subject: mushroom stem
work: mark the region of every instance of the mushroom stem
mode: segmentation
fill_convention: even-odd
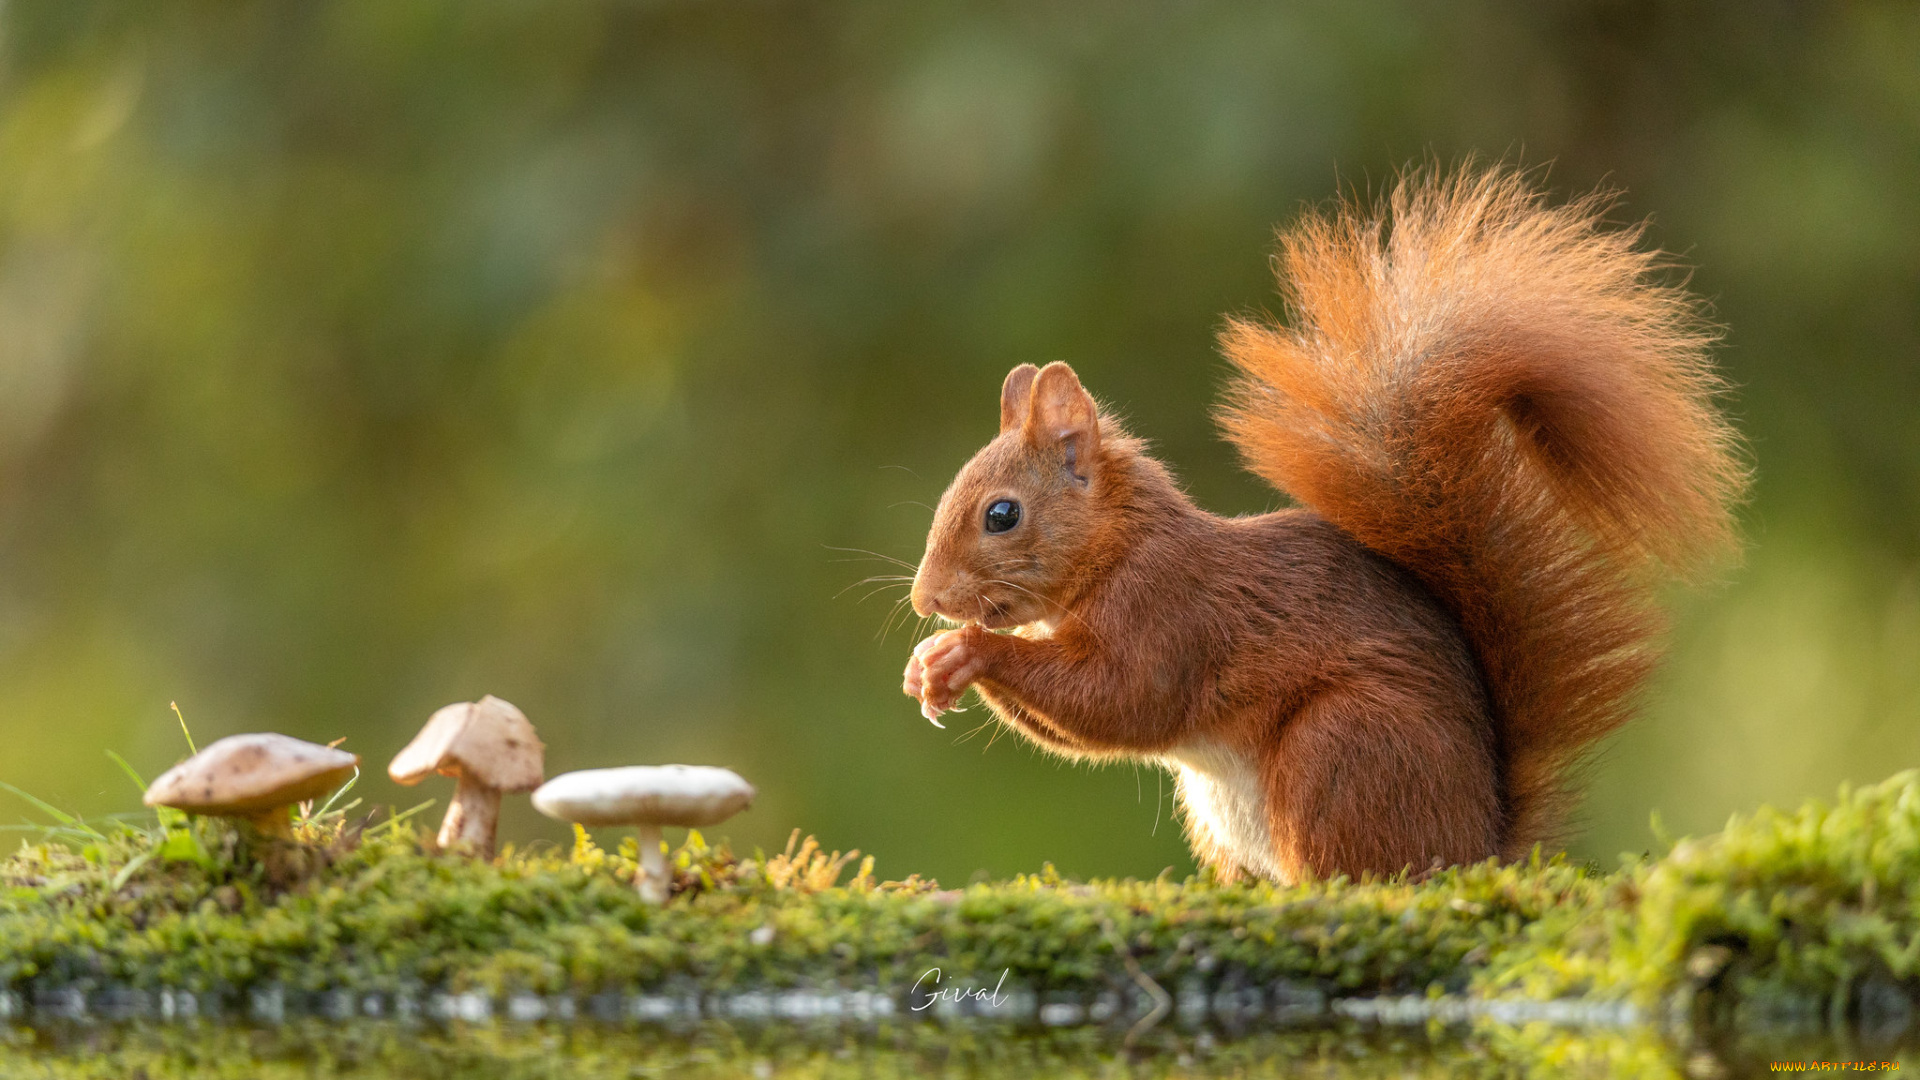
[[[438,836],[438,845],[442,851],[465,848],[490,858],[494,851],[501,792],[462,773],[458,778],[456,789]]]
[[[665,857],[661,826],[653,824],[641,824],[637,827],[638,841],[639,869],[635,879],[636,890],[643,902],[662,906],[667,900],[670,881]]]
[[[244,817],[261,836],[280,840],[293,841],[290,817],[290,806],[281,806]]]

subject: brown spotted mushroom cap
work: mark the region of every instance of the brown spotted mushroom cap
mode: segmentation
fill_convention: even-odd
[[[479,701],[452,704],[435,712],[420,732],[390,763],[389,775],[395,782],[413,786],[434,773],[467,777],[489,788],[504,792],[528,792],[541,785],[544,775],[544,747],[530,722],[520,710],[504,700],[488,695]]]
[[[349,779],[359,761],[359,755],[275,733],[233,735],[216,741],[156,779],[148,789],[144,801],[147,806],[165,806],[193,813],[220,816],[241,816],[261,813],[324,795]]]

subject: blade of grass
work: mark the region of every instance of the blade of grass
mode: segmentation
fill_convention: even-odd
[[[144,837],[150,840],[155,839],[164,831],[164,823],[157,820],[155,811],[144,810],[137,812],[117,812],[98,816],[88,819],[90,823],[103,828],[110,826]]]
[[[97,816],[78,823],[73,831],[78,831],[90,823],[103,823],[124,824],[128,822],[147,818],[151,815],[144,812],[118,812],[111,814]],[[63,826],[24,822],[19,824],[0,825],[0,828],[19,830],[41,830],[63,828]]]
[[[323,810],[314,814],[306,820],[310,822],[318,822],[326,818],[343,816],[361,804],[365,800],[358,798],[331,810]]]
[[[103,835],[72,815],[66,813],[23,790],[5,782],[0,782],[0,789],[4,789],[27,801],[63,825],[83,832],[97,839],[106,839]]]
[[[0,831],[13,831],[37,833],[44,838],[58,837],[73,840],[91,840],[104,839],[99,833],[77,828],[55,825],[25,823],[23,824],[0,825]]]
[[[153,858],[155,851],[149,850],[138,855],[128,861],[112,880],[109,893],[117,892],[125,885],[132,875]]]
[[[170,706],[179,720],[180,725],[189,747],[190,753],[197,754],[196,748],[184,716],[176,702],[170,702]]]
[[[332,808],[335,802],[353,788],[360,776],[360,769],[356,766],[352,777],[331,795],[318,811],[304,817],[302,821],[310,821],[315,820],[327,814]]]
[[[147,790],[147,785],[138,773],[124,758],[111,749],[106,749],[105,753],[132,781],[143,793]]]
[[[431,798],[403,812],[393,814],[386,820],[378,823],[367,830],[363,835],[369,837],[375,836],[382,831],[396,826],[415,814],[427,809],[434,805],[437,800]]]

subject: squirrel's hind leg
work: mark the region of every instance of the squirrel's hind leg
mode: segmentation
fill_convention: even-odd
[[[1499,852],[1501,805],[1493,756],[1481,733],[1484,722],[1471,707],[1378,685],[1326,691],[1286,720],[1260,761],[1277,860],[1283,875],[1293,879],[1371,873],[1379,876],[1483,859]]]

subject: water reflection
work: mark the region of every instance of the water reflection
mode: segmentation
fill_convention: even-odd
[[[388,1077],[453,1076],[513,1080],[553,1077],[800,1077],[822,1080],[903,1077],[1317,1077],[1339,1080],[1379,1077],[1626,1076],[1698,1080],[1780,1074],[1826,1062],[1826,1071],[1903,1071],[1916,1063],[1916,1041],[1883,1041],[1855,1032],[1778,1031],[1724,1036],[1660,1030],[1648,1025],[1574,1027],[1486,1022],[1398,1024],[1342,1019],[1233,1037],[1214,1027],[1163,1026],[1127,1048],[1122,1031],[1110,1025],[1009,1029],[977,1022],[874,1021],[641,1023],[633,1020],[516,1020],[492,1021],[298,1018],[274,1025],[192,1018],[170,1023],[55,1020],[0,1029],[0,1075],[49,1078],[282,1077]]]

